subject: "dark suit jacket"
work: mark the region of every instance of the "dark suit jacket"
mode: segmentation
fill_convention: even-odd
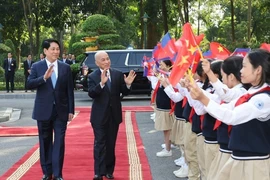
[[[24,63],[24,75],[29,75],[28,70],[30,70],[32,65],[32,64],[35,62],[31,61],[31,65],[30,67],[27,60],[25,60]]]
[[[33,64],[30,75],[28,77],[27,85],[29,89],[36,89],[36,96],[34,108],[32,118],[38,120],[49,120],[53,107],[54,101],[55,103],[57,112],[60,119],[67,121],[68,119],[68,114],[70,113],[74,114],[74,91],[72,75],[71,71],[70,66],[64,63],[58,62],[58,76],[55,88],[54,90],[52,83],[51,78],[47,79],[45,83],[43,77],[47,69],[48,69],[46,61],[40,61]]]
[[[71,65],[73,63],[68,59],[66,59],[65,63]],[[62,62],[63,62],[63,59],[59,60]]]
[[[12,58],[10,67],[11,71],[11,73],[15,74],[16,66],[16,60]],[[3,65],[3,69],[5,70],[5,74],[9,73],[8,72],[8,59],[5,59]]]
[[[91,117],[90,119],[91,123],[98,125],[102,125],[103,124],[107,121],[109,108],[111,108],[112,115],[113,121],[114,121],[119,124],[122,122],[122,112],[121,99],[120,95],[121,93],[125,95],[127,95],[130,91],[127,87],[125,83],[123,73],[115,69],[110,68],[111,85],[111,89],[110,91],[106,83],[105,87],[101,88],[100,84],[101,80],[101,73],[100,69],[95,70],[95,71],[88,75],[88,94],[93,100],[92,106]]]

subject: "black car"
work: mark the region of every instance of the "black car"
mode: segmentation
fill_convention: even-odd
[[[111,62],[111,67],[119,70],[123,72],[127,76],[130,70],[134,70],[136,73],[136,77],[133,83],[132,82],[132,86],[130,94],[145,94],[150,95],[151,93],[151,84],[146,77],[143,76],[143,72],[142,61],[144,56],[151,57],[152,55],[152,50],[142,49],[128,49],[126,50],[106,50],[110,58]],[[93,51],[89,52],[85,52],[86,56],[85,60],[81,63],[81,70],[80,74],[77,78],[76,83],[76,87],[79,89],[83,89],[84,91],[88,91],[87,77],[89,73],[93,71],[98,68],[95,63],[94,54],[95,56],[96,51]]]

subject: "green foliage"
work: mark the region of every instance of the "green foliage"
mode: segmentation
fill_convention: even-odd
[[[79,54],[81,55],[77,56],[77,58],[76,58],[79,63],[81,63],[85,58],[86,57],[85,54]]]
[[[99,45],[105,44],[106,45],[111,45],[117,43],[118,40],[120,36],[117,34],[103,34],[105,35],[100,35],[97,40]]]
[[[22,69],[18,69],[15,73],[14,78],[14,82],[24,82],[25,81],[24,70]]]
[[[71,70],[73,74],[77,74],[80,70],[80,64],[79,63],[75,63],[75,64],[70,65]]]
[[[107,16],[99,14],[95,14],[95,15],[90,16],[83,22],[81,28],[82,26],[82,31],[87,33],[97,33],[97,35],[106,34],[113,32],[115,28],[113,23]]]
[[[126,49],[126,47],[122,45],[105,45],[107,46],[103,46],[99,49],[102,50],[115,49]]]
[[[4,41],[6,42],[4,42],[6,46],[7,46],[11,49],[12,57],[16,59],[17,59],[16,56],[16,52],[15,47],[12,41],[13,40],[8,39],[6,40]]]
[[[0,43],[0,53],[6,52],[10,52],[11,50],[11,48],[6,45],[2,43]]]
[[[4,77],[4,68],[3,70],[2,66],[0,66],[0,81],[4,81],[3,80],[2,78]]]
[[[72,52],[76,55],[74,56],[79,57],[77,56],[81,54],[84,53],[85,49],[85,47],[84,42],[77,42],[73,44],[72,47]]]

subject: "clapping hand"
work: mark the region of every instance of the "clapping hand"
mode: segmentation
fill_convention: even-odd
[[[124,75],[124,80],[127,85],[131,85],[134,80],[136,76],[136,74],[134,70],[131,70],[128,75],[127,78],[125,74]]]
[[[109,77],[108,75],[107,77],[107,73],[108,69],[104,69],[101,75],[101,81],[102,85],[106,85],[104,84],[108,81]]]

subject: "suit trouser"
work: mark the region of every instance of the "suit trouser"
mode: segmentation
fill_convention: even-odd
[[[27,80],[29,75],[27,75],[29,74],[25,75],[25,90],[28,90],[27,85]]]
[[[38,127],[39,138],[40,148],[40,161],[43,174],[48,175],[54,175],[54,177],[62,177],[62,171],[64,159],[65,145],[65,137],[67,125],[67,121],[64,121],[58,118],[55,106],[54,106],[52,114],[50,119],[49,120],[41,121],[37,121]],[[53,140],[53,130],[54,132],[54,143]]]
[[[9,90],[13,91],[14,89],[14,73],[13,73],[10,71],[8,71],[5,76],[6,80],[6,90],[9,91]],[[9,83],[10,81],[11,89],[9,89],[9,88]]]
[[[109,115],[107,121],[104,125],[97,125],[92,123],[95,138],[94,143],[94,170],[96,175],[98,175],[113,174],[115,166],[115,147],[119,126],[119,124],[114,122],[112,118],[113,117]]]

